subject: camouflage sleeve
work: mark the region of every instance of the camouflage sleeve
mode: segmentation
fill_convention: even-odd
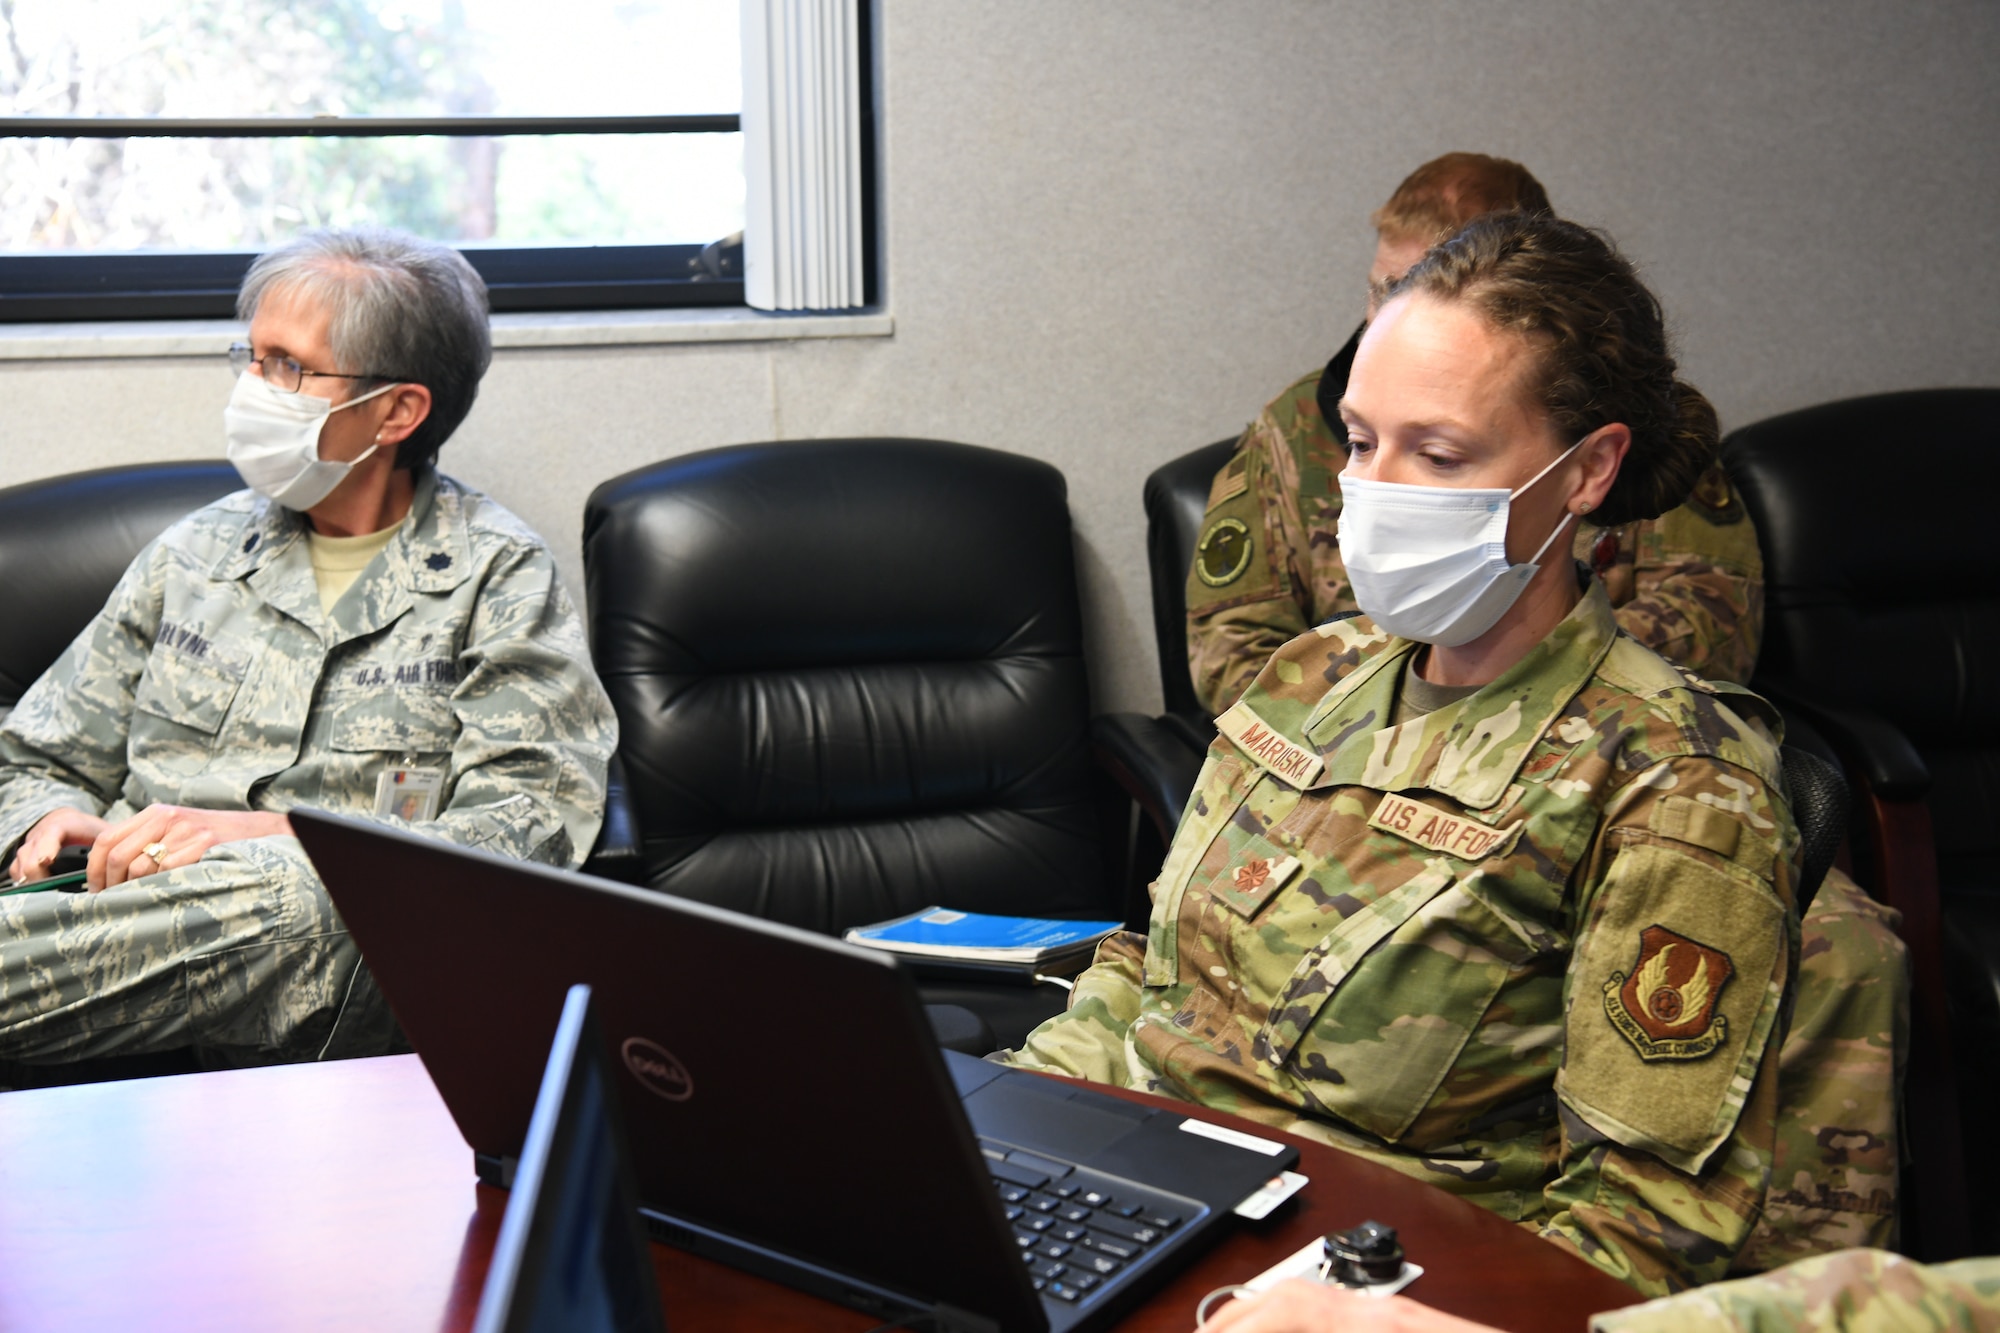
[[[1801,924],[1800,965],[1781,1060],[1779,1105],[1772,1181],[1758,1227],[1735,1263],[1734,1272],[1759,1273],[1802,1258],[1849,1248],[1886,1246],[1894,1241],[1903,1140],[1897,1107],[1910,1040],[1908,952],[1897,930],[1901,914],[1875,900],[1837,866],[1828,871]]]
[[[1816,1333],[1904,1333],[1911,1330],[1964,1330],[1990,1333],[2000,1329],[2000,1258],[1976,1258],[1930,1267],[1882,1250],[1850,1249],[1809,1259],[1766,1274],[1707,1286],[1671,1297],[1592,1316],[1591,1333],[1777,1333],[1794,1330]]]
[[[1339,494],[1335,477],[1345,458],[1316,405],[1317,372],[1298,380],[1262,411],[1240,439],[1236,452],[1215,479],[1186,587],[1189,660],[1196,695],[1213,714],[1231,706],[1274,652],[1306,629],[1353,605],[1336,548]]]
[[[1294,594],[1295,585],[1288,573],[1291,551],[1285,512],[1293,503],[1274,474],[1262,437],[1274,431],[1267,417],[1262,417],[1245,432],[1234,454],[1214,481],[1186,588],[1189,665],[1197,696],[1212,714],[1226,709],[1249,683],[1269,655],[1305,629],[1307,610]]]
[[[1763,574],[1755,527],[1719,463],[1701,478],[1687,502],[1657,519],[1606,532],[1586,530],[1577,543],[1606,582],[1621,628],[1668,660],[1706,678],[1748,683],[1762,637]]]
[[[1108,937],[1099,943],[1092,966],[1078,977],[1065,1012],[1037,1027],[1019,1050],[1007,1054],[1002,1062],[1022,1068],[1071,1076],[1113,1085],[1127,1085],[1125,1043],[1127,1028],[1139,1014],[1141,977],[1146,938],[1138,932],[1122,931]]]
[[[1782,1015],[1798,949],[1797,924],[1790,905],[1798,851],[1796,829],[1757,771],[1718,759],[1682,756],[1648,766],[1612,798],[1604,826],[1581,872],[1575,943],[1565,987],[1564,1058],[1556,1080],[1561,1129],[1557,1177],[1546,1189],[1550,1218],[1542,1233],[1650,1295],[1721,1278],[1759,1216],[1772,1159]]]
[[[155,541],[134,560],[97,616],[23,697],[0,731],[0,855],[10,856],[20,840],[46,813],[71,806],[101,815],[120,797],[126,779],[128,726],[138,685],[161,617],[161,585],[155,565],[161,549]]]
[[[574,866],[588,854],[603,819],[607,764],[616,742],[616,722],[609,700],[591,667],[581,620],[545,547],[517,547],[491,569],[459,655],[460,679],[451,700],[460,727],[452,752],[453,785],[449,801],[435,820],[412,826],[453,842],[510,856]]]

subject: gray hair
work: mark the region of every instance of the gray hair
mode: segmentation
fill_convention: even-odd
[[[396,466],[411,469],[434,462],[438,450],[469,412],[492,355],[486,285],[465,258],[451,247],[390,229],[309,230],[257,258],[248,270],[237,300],[238,317],[250,322],[263,298],[274,289],[293,294],[332,311],[329,339],[339,370],[377,379],[421,384],[431,391],[430,415],[398,446]]]

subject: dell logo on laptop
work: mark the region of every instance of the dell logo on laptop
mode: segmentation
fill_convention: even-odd
[[[625,1064],[642,1086],[663,1099],[675,1102],[687,1101],[692,1095],[692,1080],[682,1063],[670,1051],[644,1038],[630,1037],[622,1044],[621,1054]]]

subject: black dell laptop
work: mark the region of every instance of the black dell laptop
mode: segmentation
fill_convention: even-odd
[[[666,1333],[650,1251],[638,1215],[633,1170],[601,1034],[594,1020],[589,986],[571,986],[562,1010],[484,1286],[474,1333]]]
[[[298,810],[291,822],[490,1184],[511,1185],[564,994],[577,982],[592,986],[630,1136],[642,1215],[655,1238],[892,1320],[924,1316],[937,1331],[1098,1328],[1186,1261],[1239,1202],[1298,1159],[1296,1148],[1252,1136],[1183,1130],[1202,1123],[1087,1088],[939,1051],[909,976],[883,953],[674,897],[462,849],[364,822]]]

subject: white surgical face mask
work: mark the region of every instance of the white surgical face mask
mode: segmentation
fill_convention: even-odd
[[[227,456],[249,487],[288,509],[305,512],[324,500],[358,463],[370,456],[380,444],[372,446],[352,462],[321,460],[318,450],[320,432],[331,413],[361,403],[397,387],[393,382],[337,405],[304,393],[285,393],[271,386],[252,370],[240,375],[224,412]]]
[[[1462,645],[1486,633],[1507,612],[1536,573],[1542,556],[1569,524],[1568,512],[1528,562],[1510,566],[1505,549],[1511,501],[1532,487],[1580,447],[1580,440],[1519,489],[1468,489],[1387,483],[1341,475],[1342,509],[1338,524],[1339,549],[1360,609],[1389,634],[1446,647]]]

